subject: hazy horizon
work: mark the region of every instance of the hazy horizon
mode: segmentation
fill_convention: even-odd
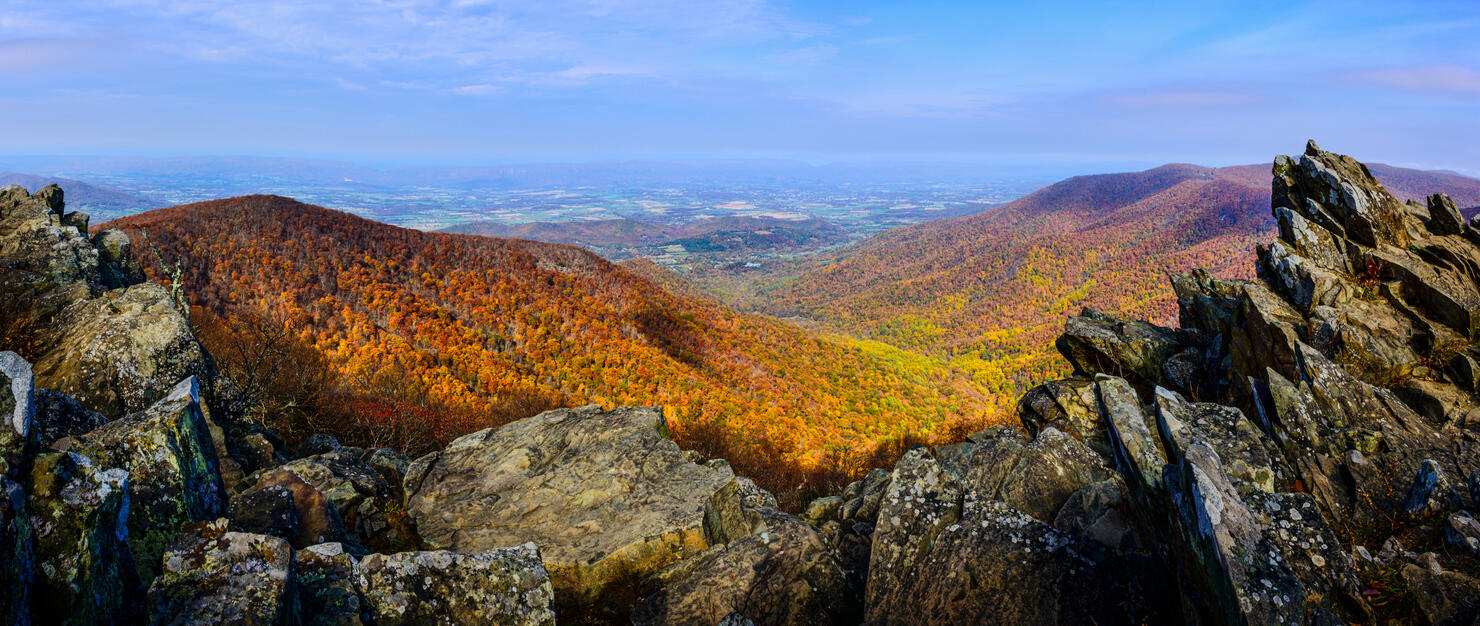
[[[956,172],[979,167],[984,174],[1023,176],[1055,180],[1075,176],[1109,174],[1147,170],[1167,165],[1184,164],[1214,168],[1260,165],[1272,160],[1274,154],[1299,154],[1303,144],[1274,150],[1266,160],[1242,162],[1199,162],[1188,160],[1159,160],[1127,158],[1112,160],[1075,156],[1036,155],[1030,160],[1015,156],[963,155],[699,155],[563,158],[447,158],[427,157],[416,159],[366,158],[281,154],[175,153],[148,155],[122,153],[30,154],[0,154],[0,171],[59,177],[80,166],[83,172],[121,171],[131,167],[167,167],[171,164],[205,163],[216,164],[238,162],[245,172],[252,163],[283,165],[302,164],[357,168],[387,174],[400,171],[561,167],[572,168],[626,166],[686,167],[711,171],[739,171],[743,168],[770,167],[800,167],[799,174],[807,171],[947,167]],[[1435,167],[1392,160],[1373,159],[1369,162],[1407,168],[1480,177],[1480,168]],[[906,173],[919,174],[925,169],[903,169]]]

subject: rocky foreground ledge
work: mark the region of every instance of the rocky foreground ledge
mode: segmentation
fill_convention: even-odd
[[[1200,272],[1172,277],[1182,311],[1179,330],[1087,312],[1070,319],[1058,345],[1077,373],[1029,391],[1019,404],[1022,426],[991,427],[956,445],[912,449],[890,470],[880,469],[793,517],[721,459],[706,460],[667,441],[661,411],[646,407],[561,409],[459,438],[443,450],[413,461],[392,450],[351,448],[319,435],[290,452],[274,435],[235,420],[230,392],[161,287],[143,281],[126,235],[114,230],[87,237],[87,216],[65,212],[60,189],[0,189],[0,266],[8,293],[22,293],[39,333],[25,341],[30,358],[0,353],[0,618],[10,623],[532,623],[626,621],[640,624],[1371,623],[1398,621],[1469,625],[1480,618],[1480,525],[1472,515],[1480,498],[1480,363],[1480,232],[1439,195],[1420,206],[1396,202],[1357,161],[1311,146],[1300,159],[1276,159],[1273,201],[1281,238],[1259,251],[1259,281],[1220,281]]]

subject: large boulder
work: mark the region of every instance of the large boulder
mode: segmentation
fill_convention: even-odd
[[[52,452],[39,455],[31,467],[27,501],[35,536],[35,553],[39,569],[39,583],[33,591],[36,620],[45,623],[105,623],[124,620],[137,608],[128,605],[137,595],[134,567],[128,544],[128,474],[121,469],[99,470],[88,458],[69,452]]]
[[[774,499],[745,479],[739,479],[716,494],[710,505],[707,533],[715,546],[661,570],[644,583],[648,590],[633,612],[634,624],[714,624],[735,613],[758,624],[858,624],[856,592],[826,539],[816,528],[796,517],[774,509]]]
[[[285,468],[278,468],[260,474],[254,486],[233,496],[231,503],[233,523],[242,530],[282,537],[299,549],[322,543],[346,543],[352,540],[334,503],[312,484],[296,473]],[[356,551],[364,551],[356,544]]]
[[[382,467],[373,467],[350,449],[340,449],[321,453],[292,461],[269,473],[263,480],[270,481],[286,472],[310,484],[330,502],[346,530],[357,543],[377,552],[397,552],[416,548],[418,539],[411,522],[402,509],[403,493],[395,457],[381,451],[377,458]]]
[[[363,599],[363,611],[378,626],[407,624],[461,624],[554,625],[555,619],[551,582],[541,559],[540,550],[531,543],[514,547],[489,550],[468,554],[441,550],[392,554],[371,554],[356,565],[356,583]]]
[[[69,394],[88,407],[112,419],[141,411],[168,395],[177,382],[190,376],[204,376],[209,372],[204,352],[193,336],[187,320],[176,310],[163,286],[149,282],[110,292],[99,298],[74,300],[57,315],[44,343],[44,352],[35,365],[37,384]]]
[[[919,521],[901,531],[898,526],[906,517],[898,516],[900,507],[909,512],[927,505],[949,512],[947,516],[959,515],[962,502],[997,502],[1018,514],[1038,519],[1046,529],[1081,491],[1113,478],[1103,459],[1082,442],[1047,424],[1063,421],[1036,422],[1037,436],[1030,438],[1023,428],[997,426],[970,434],[967,442],[929,449],[919,448],[906,455],[891,472],[876,470],[849,486],[832,502],[820,502],[814,520],[839,556],[840,563],[854,585],[868,588],[866,599],[893,587],[895,576],[926,590],[939,583],[934,577],[949,574],[920,566],[920,560],[933,544],[934,533],[950,524],[921,528]],[[1064,525],[1072,530],[1072,541],[1102,540],[1133,543],[1122,515],[1092,508],[1107,505],[1108,497],[1083,501],[1083,495],[1077,510],[1069,513]],[[914,480],[923,468],[946,490],[933,496],[923,495],[920,484],[899,484],[901,477]],[[885,552],[914,555],[904,570],[879,570],[878,561]],[[972,542],[982,537],[968,528],[965,539]],[[966,553],[976,548],[955,546]],[[902,603],[906,590],[895,600]],[[1094,428],[1103,434],[1103,425]]]
[[[734,477],[726,466],[706,467],[694,463],[672,442],[659,435],[663,414],[655,407],[603,410],[595,406],[551,411],[498,428],[480,431],[457,439],[445,449],[416,460],[405,476],[406,507],[427,547],[470,553],[529,542],[538,544],[561,604],[585,604],[597,597],[609,583],[648,573],[710,547],[704,533],[705,504]]]
[[[1115,604],[1125,596],[1111,591],[1119,577],[1092,556],[1077,539],[998,501],[977,497],[970,482],[963,481],[943,466],[927,449],[915,448],[896,464],[890,486],[879,509],[865,596],[866,619],[870,623],[935,624],[1114,622]]]
[[[1028,391],[1017,403],[1019,419],[1030,435],[1036,437],[1043,429],[1052,427],[1083,441],[1092,449],[1103,456],[1110,456],[1110,450],[1103,425],[1098,418],[1097,404],[1093,380],[1088,378],[1073,378],[1046,382]]]
[[[149,622],[153,624],[179,624],[224,623],[267,626],[286,623],[293,614],[291,595],[292,549],[280,538],[228,531],[227,519],[191,524],[162,556],[162,570],[148,591]]]
[[[110,289],[130,286],[143,282],[146,278],[141,266],[135,257],[131,240],[124,231],[117,229],[107,229],[93,236],[92,241],[98,252],[100,279],[104,287]]]
[[[946,468],[972,488],[975,498],[996,500],[1041,520],[1051,520],[1071,495],[1087,485],[1110,478],[1103,459],[1079,441],[1052,427],[1043,430],[1030,440],[1022,429],[1003,426],[990,437],[978,436],[979,441],[936,449],[935,455]]]
[[[134,559],[142,580],[147,583],[158,571],[161,555],[187,523],[215,519],[226,512],[226,502],[211,438],[199,405],[199,390],[194,377],[182,381],[165,397],[141,413],[109,423],[93,432],[71,439],[68,446],[70,450],[89,457],[101,468],[122,468],[129,473],[129,497],[128,528]]]
[[[1106,314],[1085,308],[1081,314],[1068,318],[1065,331],[1056,342],[1056,347],[1074,368],[1075,373],[1084,376],[1106,373],[1125,378],[1138,385],[1145,386],[1164,384],[1171,373],[1166,367],[1176,362],[1173,358],[1185,351],[1193,339],[1188,332],[1158,326],[1139,320],[1120,320]]]

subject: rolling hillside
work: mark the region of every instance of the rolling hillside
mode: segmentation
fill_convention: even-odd
[[[51,184],[57,184],[64,188],[68,205],[75,210],[89,213],[95,222],[116,217],[158,206],[153,200],[116,189],[64,178],[34,175],[11,172],[0,172],[0,186],[16,184],[24,187],[29,191],[34,191]]]
[[[1074,177],[1005,205],[979,214],[891,230],[844,250],[769,294],[768,309],[777,314],[805,316],[837,329],[943,358],[974,375],[979,384],[1003,392],[1062,373],[1064,365],[1051,354],[1050,343],[1062,329],[1064,317],[1084,306],[1166,324],[1175,323],[1175,302],[1164,278],[1168,272],[1204,267],[1221,277],[1249,277],[1255,244],[1273,237],[1268,166],[1213,168],[1175,164],[1140,172]],[[1480,190],[1480,181],[1452,174],[1376,166],[1372,169],[1400,198],[1415,197],[1423,190],[1451,192],[1462,207]]]
[[[724,444],[775,462],[806,469],[828,451],[868,454],[882,441],[980,424],[993,404],[971,381],[936,360],[875,343],[816,336],[770,318],[738,314],[716,305],[675,295],[587,251],[563,245],[407,230],[274,196],[251,196],[160,209],[107,224],[145,234],[167,262],[183,259],[187,290],[196,303],[226,318],[253,312],[279,315],[334,366],[344,383],[366,392],[392,392],[428,403],[503,415],[524,406],[661,404],[674,420],[678,436],[724,437]]]

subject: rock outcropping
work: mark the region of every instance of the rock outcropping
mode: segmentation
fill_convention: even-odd
[[[1368,621],[1384,612],[1366,600],[1390,593],[1363,581],[1360,540],[1400,534],[1439,542],[1433,523],[1460,509],[1474,510],[1476,495],[1454,488],[1480,471],[1476,405],[1476,316],[1480,311],[1480,229],[1460,221],[1447,197],[1433,195],[1425,205],[1400,203],[1384,190],[1361,163],[1310,144],[1302,157],[1275,160],[1273,212],[1280,224],[1279,239],[1259,249],[1256,281],[1220,281],[1199,270],[1171,278],[1180,303],[1181,329],[1163,329],[1090,311],[1071,319],[1057,345],[1076,367],[1076,377],[1031,391],[1021,405],[1025,426],[1061,425],[1097,450],[1108,440],[1113,463],[1125,479],[1135,523],[1152,542],[1156,555],[1184,586],[1183,617],[1215,622]],[[1439,621],[1474,619],[1473,609],[1466,611]]]
[[[854,579],[863,585],[862,607],[868,623],[1121,623],[1177,621],[1200,623],[1366,623],[1389,620],[1468,624],[1477,617],[1474,588],[1473,515],[1480,493],[1467,493],[1464,484],[1480,484],[1476,317],[1480,307],[1480,224],[1464,224],[1443,195],[1422,205],[1398,203],[1358,162],[1311,145],[1299,160],[1280,156],[1273,167],[1274,213],[1281,225],[1279,239],[1259,249],[1258,281],[1220,281],[1201,271],[1171,277],[1181,308],[1181,328],[1171,329],[1088,310],[1070,319],[1056,345],[1075,369],[1075,376],[1029,390],[1018,406],[1024,430],[1003,427],[973,434],[965,444],[910,451],[889,473],[877,472],[809,508],[808,518],[822,528]],[[1443,554],[1386,549],[1373,558],[1361,541],[1399,540],[1445,547]]]
[[[339,448],[282,463],[284,454],[251,428],[238,424],[217,395],[218,380],[187,321],[163,289],[144,280],[126,234],[108,230],[88,240],[86,216],[64,212],[61,190],[52,187],[32,195],[17,187],[0,188],[0,269],[9,327],[25,336],[5,336],[6,344],[29,353],[0,352],[0,616],[8,624],[231,623],[249,624],[470,623],[553,624],[553,590],[536,546],[511,546],[469,554],[422,552],[399,489],[409,461],[394,451]]]
[[[1170,329],[1087,310],[1069,320],[1057,344],[1075,375],[1034,388],[1019,403],[1020,426],[992,426],[955,445],[910,449],[891,469],[878,469],[793,516],[750,480],[669,441],[662,410],[654,407],[560,409],[465,436],[414,462],[393,450],[348,448],[325,434],[308,438],[294,452],[235,420],[210,360],[165,291],[144,280],[126,234],[113,230],[86,237],[86,216],[65,212],[60,189],[0,189],[0,282],[23,331],[0,351],[0,618],[10,623],[551,624],[560,618],[658,624],[1387,623],[1471,624],[1480,618],[1480,522],[1480,223],[1465,223],[1445,196],[1399,204],[1357,162],[1310,145],[1302,157],[1276,159],[1273,184],[1280,239],[1260,248],[1257,281],[1222,281],[1198,270],[1172,277],[1182,328]]]

